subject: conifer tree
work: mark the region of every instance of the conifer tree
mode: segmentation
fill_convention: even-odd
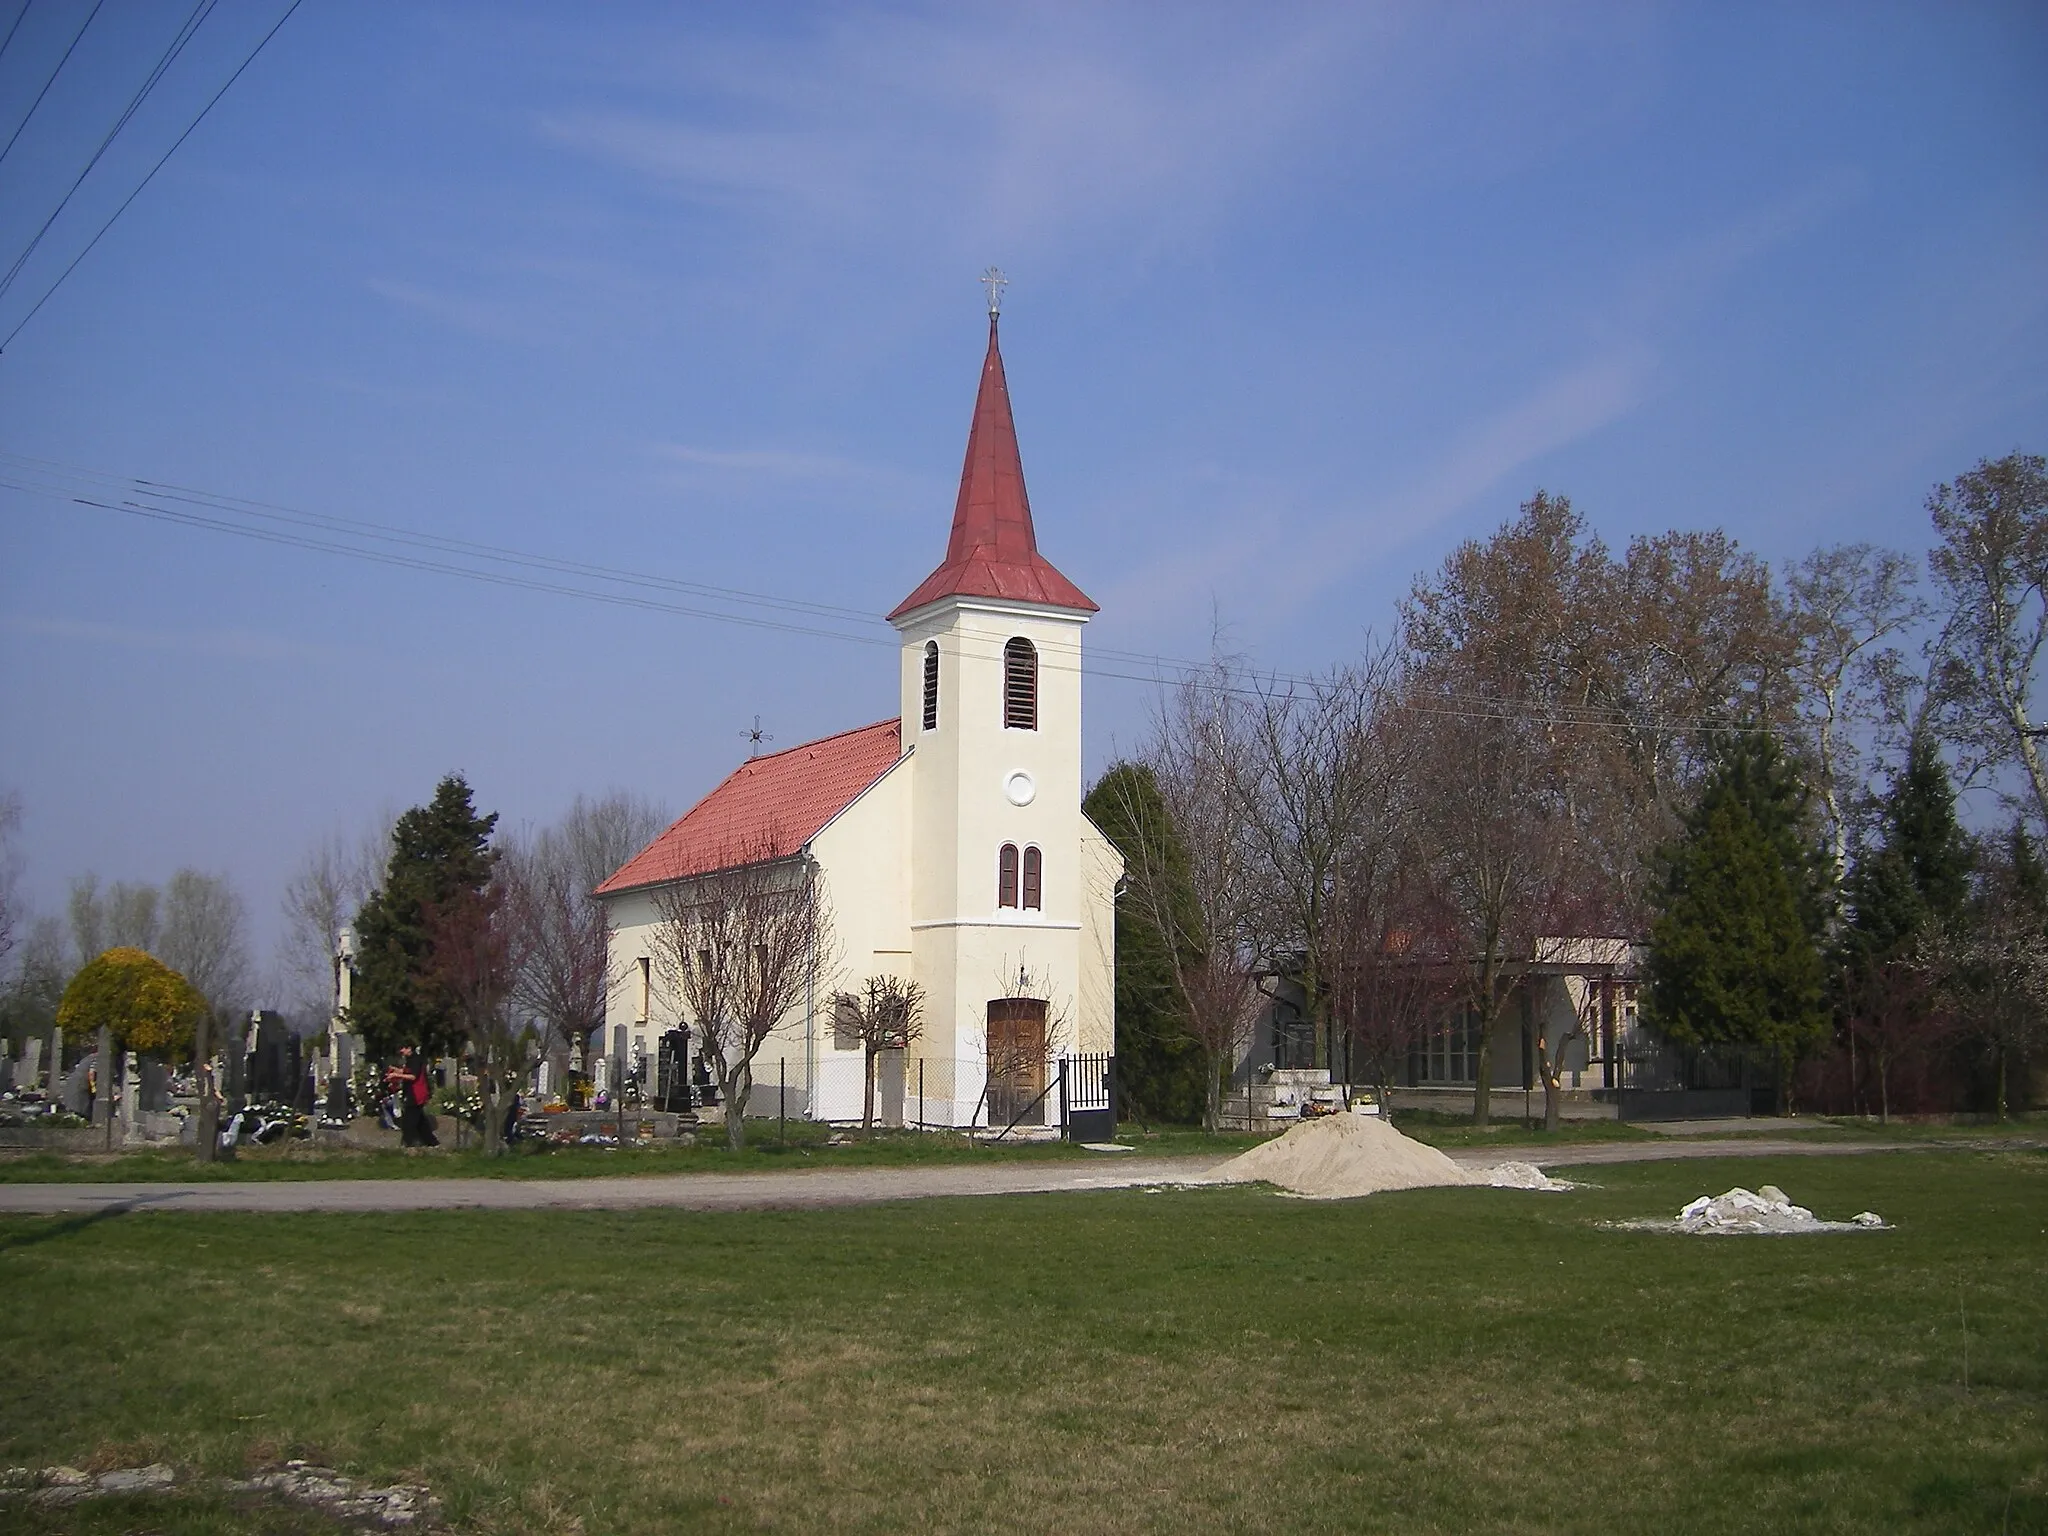
[[[1825,976],[1816,935],[1823,907],[1816,880],[1820,859],[1799,818],[1805,804],[1782,756],[1767,739],[1752,739],[1727,751],[1669,856],[1659,913],[1651,926],[1644,1021],[1678,1044],[1747,1046],[1764,1050],[1778,1061],[1780,1107],[1788,1103],[1792,1070],[1802,1052],[1826,1031]]]
[[[1881,841],[1862,852],[1846,886],[1851,917],[1840,933],[1836,974],[1849,1055],[1852,1094],[1861,1096],[1863,1067],[1874,1067],[1880,1120],[1889,1122],[1892,1069],[1901,1056],[1928,1046],[1938,1022],[1935,954],[1949,941],[1947,929],[1960,916],[1969,895],[1970,843],[1956,820],[1953,791],[1945,766],[1931,739],[1915,739],[1906,762],[1882,804]]]
[[[1202,1052],[1189,1032],[1176,990],[1168,939],[1143,902],[1133,900],[1128,885],[1118,896],[1115,940],[1116,1056],[1119,1087],[1127,1104],[1144,1116],[1177,1123],[1200,1123],[1205,1107]],[[1149,839],[1179,882],[1185,885],[1185,852],[1175,834],[1151,768],[1125,762],[1110,769],[1084,799],[1083,811],[1134,867],[1144,857]],[[1192,893],[1183,898],[1192,907]]]
[[[497,855],[488,844],[498,816],[475,814],[470,787],[459,774],[440,780],[431,803],[405,812],[394,825],[391,856],[382,886],[366,900],[355,921],[357,945],[350,1014],[350,1027],[363,1034],[371,1058],[388,1058],[408,1044],[432,1057],[453,1049],[462,1028],[451,1014],[443,990],[432,983],[432,914],[459,899],[482,895]]]
[[[1953,921],[1968,899],[1972,858],[1969,840],[1956,819],[1954,792],[1945,766],[1931,740],[1923,737],[1913,743],[1907,762],[1882,805],[1882,844],[1864,853],[1849,881],[1850,920],[1843,937],[1851,961],[1869,962],[1896,958],[1923,932],[1928,921]]]

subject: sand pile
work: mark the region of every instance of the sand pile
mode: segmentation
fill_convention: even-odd
[[[1351,1198],[1388,1190],[1489,1183],[1488,1177],[1467,1172],[1442,1153],[1401,1134],[1379,1116],[1340,1114],[1302,1122],[1282,1135],[1231,1160],[1209,1176],[1209,1181],[1226,1183],[1265,1182],[1311,1198]]]
[[[1614,1223],[1618,1228],[1675,1232],[1690,1235],[1790,1235],[1884,1228],[1884,1222],[1875,1212],[1863,1212],[1846,1222],[1821,1220],[1808,1208],[1795,1205],[1777,1186],[1766,1185],[1756,1192],[1738,1186],[1719,1196],[1702,1195],[1685,1205],[1674,1220],[1644,1219]]]

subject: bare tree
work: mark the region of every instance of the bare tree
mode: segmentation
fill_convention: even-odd
[[[464,890],[424,911],[430,952],[423,976],[464,1041],[478,1076],[485,1155],[496,1156],[503,1150],[504,1114],[527,1063],[528,1034],[514,1017],[511,1004],[520,961],[518,928],[507,909],[505,887],[495,880],[481,891]]]
[[[1839,889],[1847,873],[1848,837],[1846,790],[1859,781],[1859,753],[1852,730],[1881,721],[1905,689],[1904,659],[1896,640],[1925,619],[1928,609],[1913,593],[1918,574],[1911,558],[1863,542],[1817,549],[1787,570],[1785,608],[1794,647],[1789,674],[1799,693],[1799,711],[1812,740],[1813,769],[1826,831],[1834,885]]]
[[[199,1161],[212,1161],[218,1149],[218,1125],[223,1106],[212,1068],[212,1057],[228,1037],[230,1020],[248,1006],[249,963],[244,903],[225,875],[209,875],[189,868],[176,871],[165,888],[160,906],[162,919],[155,954],[173,969],[181,973],[206,1002],[206,1011],[196,1025],[193,1051],[199,1090],[199,1115],[195,1141]]]
[[[1472,702],[1480,694],[1441,664],[1415,677],[1409,707],[1424,745],[1412,789],[1420,839],[1431,890],[1463,957],[1464,1002],[1477,1033],[1473,1116],[1480,1127],[1489,1123],[1493,1035],[1510,1001],[1518,968],[1535,957],[1538,943],[1558,928],[1555,912],[1574,838],[1566,797],[1561,794],[1545,722],[1522,701],[1496,693],[1490,708]]]
[[[1257,777],[1248,711],[1239,695],[1235,669],[1220,658],[1205,674],[1190,677],[1162,695],[1143,762],[1125,765],[1103,779],[1126,830],[1126,901],[1160,936],[1175,998],[1188,1033],[1202,1053],[1205,1074],[1204,1117],[1212,1132],[1219,1125],[1223,1082],[1249,1045],[1255,1023],[1258,918],[1263,896],[1244,787]]]
[[[1375,1090],[1382,1113],[1391,1117],[1391,1093],[1412,1051],[1420,1046],[1463,992],[1463,969],[1453,934],[1447,932],[1440,911],[1399,874],[1377,886],[1364,881],[1346,882],[1341,889],[1330,990],[1333,1022],[1347,1039],[1355,1068],[1364,1071]]]
[[[870,1135],[873,1127],[877,1059],[883,1050],[905,1050],[923,1036],[925,991],[919,983],[887,974],[866,977],[861,994],[841,993],[835,1000],[835,1035],[851,1035],[864,1048],[864,1084],[863,1132]]]
[[[73,880],[67,906],[73,936],[76,965],[81,966],[111,947],[131,947],[154,953],[160,932],[160,891],[148,883],[116,882],[101,891],[96,874],[88,873]]]
[[[1945,707],[1942,732],[1963,754],[1962,778],[1980,765],[2016,764],[2024,774],[2036,823],[2048,820],[2048,767],[2039,744],[2048,728],[2032,720],[2043,643],[2048,643],[2048,459],[2016,452],[1996,461],[1981,461],[1975,469],[1935,489],[1927,502],[1940,542],[1929,559],[1945,612],[1938,689]]]
[[[657,889],[653,897],[657,915],[650,937],[653,966],[703,1041],[724,1103],[728,1145],[735,1151],[745,1146],[744,1118],[752,1087],[754,1060],[777,1024],[804,1004],[832,969],[834,943],[830,909],[819,869],[808,857],[773,857],[765,846],[738,850],[718,870]]]
[[[649,802],[619,791],[593,802],[579,796],[562,820],[527,840],[507,843],[501,861],[511,916],[520,927],[523,961],[514,993],[517,1004],[539,1018],[572,1052],[586,1049],[591,1035],[604,1025],[609,995],[619,981],[611,963],[609,914],[590,893],[655,836],[666,822],[666,812]]]
[[[1257,689],[1219,766],[1226,775],[1256,868],[1255,884],[1266,896],[1257,917],[1261,933],[1258,946],[1269,959],[1297,955],[1306,1013],[1327,1066],[1339,1068],[1336,1037],[1330,1027],[1330,985],[1339,939],[1340,880],[1375,880],[1401,837],[1398,810],[1405,754],[1384,727],[1399,696],[1403,665],[1393,646],[1370,648],[1360,661],[1302,686]]]
[[[1991,1060],[1996,1118],[2008,1118],[2011,1069],[2048,1043],[2048,876],[2022,824],[2017,824],[1980,858],[1973,897],[1965,914],[1956,922],[1935,924],[1927,951],[1960,1030],[1980,1045]]]
[[[188,980],[205,999],[217,1020],[246,1006],[251,962],[246,941],[246,908],[228,878],[187,868],[176,871],[165,887],[161,904],[162,920],[155,954]]]
[[[308,852],[286,887],[280,904],[285,924],[279,943],[277,966],[281,978],[292,991],[294,1006],[308,1015],[325,1020],[334,1007],[337,991],[337,967],[341,932],[382,882],[390,857],[393,814],[380,815],[354,838],[332,834]]]

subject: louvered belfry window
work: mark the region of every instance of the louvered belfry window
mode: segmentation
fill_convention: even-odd
[[[1042,854],[1039,848],[1032,846],[1024,849],[1022,868],[1022,908],[1028,910],[1042,910]]]
[[[1037,726],[1038,680],[1038,660],[1035,648],[1030,641],[1022,637],[1013,637],[1004,646],[1004,728],[1036,731]]]
[[[1019,890],[1019,851],[1015,844],[1004,844],[1000,850],[999,861],[998,899],[1000,908],[1014,909],[1018,906]]]
[[[939,721],[939,699],[940,655],[937,640],[931,640],[926,643],[923,661],[923,705],[922,722],[924,731],[937,730]]]

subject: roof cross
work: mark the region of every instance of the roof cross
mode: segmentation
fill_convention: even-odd
[[[764,732],[760,716],[755,714],[752,729],[743,731],[749,742],[750,748],[749,755],[750,759],[759,755],[764,743],[771,743],[775,739],[773,734]]]
[[[991,319],[999,315],[1001,306],[1001,288],[1010,281],[1002,275],[999,268],[992,266],[987,269],[979,280],[988,289],[988,305]]]

